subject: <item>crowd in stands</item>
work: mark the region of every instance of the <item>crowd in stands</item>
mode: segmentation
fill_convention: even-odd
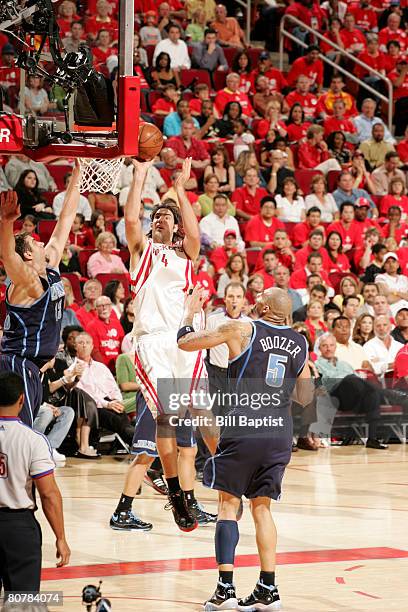
[[[294,325],[310,342],[311,366],[327,391],[323,401],[335,397],[341,410],[352,393],[361,393],[368,381],[355,375],[362,371],[381,386],[360,409],[369,413],[372,438],[382,403],[387,399],[385,379],[408,380],[408,207],[407,184],[408,154],[408,18],[406,2],[314,0],[289,1],[258,8],[260,18],[275,28],[283,14],[293,15],[325,36],[324,41],[295,26],[291,32],[300,42],[285,41],[290,67],[283,73],[276,66],[271,39],[265,36],[265,47],[251,47],[236,16],[237,4],[218,5],[212,0],[170,0],[162,3],[136,0],[134,70],[142,81],[141,117],[161,127],[166,142],[143,187],[143,227],[148,232],[152,207],[164,199],[178,199],[172,186],[184,158],[192,156],[192,174],[186,188],[201,230],[202,252],[194,267],[194,279],[208,290],[207,314],[223,307],[225,292],[232,282],[242,285],[242,312],[250,317],[257,294],[274,285],[287,290],[292,300]],[[59,429],[74,430],[79,456],[96,458],[94,431],[98,427],[117,432],[124,441],[130,443],[137,384],[130,368],[132,312],[123,211],[134,168],[127,159],[122,170],[119,195],[92,193],[83,195],[61,263],[66,291],[62,348],[53,367],[44,374],[49,411],[39,415],[41,431],[54,419],[54,448],[61,446]],[[38,240],[47,240],[60,213],[70,169],[69,159],[50,164],[37,163],[22,155],[4,156],[0,174],[0,190],[16,189],[21,206],[22,219],[16,223],[16,232],[26,231]],[[99,0],[79,4],[64,0],[57,7],[63,47],[75,52],[81,43],[90,43],[96,69],[115,80],[118,62],[118,1]],[[44,115],[60,112],[59,92],[30,76],[24,92],[26,112]],[[1,40],[0,83],[9,106],[16,109],[19,75],[11,42]],[[299,448],[318,449],[323,432],[328,439],[331,431],[318,408],[316,418],[302,423]],[[391,79],[394,95],[393,127],[387,125],[387,108],[374,92],[388,93],[378,73]],[[375,91],[369,92],[319,58],[323,52],[338,66],[353,72]],[[329,43],[331,41],[364,62],[357,67]],[[333,377],[346,380],[341,389],[331,386]],[[0,296],[4,301],[5,279],[2,275]]]

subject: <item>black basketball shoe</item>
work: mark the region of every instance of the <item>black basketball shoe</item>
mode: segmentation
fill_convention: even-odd
[[[254,590],[249,596],[244,599],[240,599],[238,602],[237,610],[244,611],[252,611],[261,610],[264,612],[269,612],[281,610],[281,602],[278,591],[277,586],[267,586],[258,581],[258,582]]]
[[[212,514],[204,510],[200,503],[195,499],[186,501],[190,514],[195,517],[199,525],[204,525],[212,523],[216,523],[217,519],[217,514]]]
[[[146,523],[136,516],[135,516],[131,510],[125,512],[115,513],[111,516],[110,523],[110,527],[115,530],[126,531],[150,531],[153,526],[151,523]]]
[[[165,509],[167,510],[171,509],[173,513],[174,519],[179,529],[185,532],[190,532],[198,527],[198,523],[196,518],[192,514],[188,508],[185,499],[183,491],[180,490],[176,492],[168,494],[168,504],[166,504]]]
[[[163,479],[161,474],[156,470],[148,469],[144,477],[144,481],[147,485],[151,487],[157,492],[163,495],[167,495],[168,491],[167,487]]]
[[[236,610],[238,605],[238,601],[236,597],[235,587],[231,584],[225,584],[219,581],[218,581],[216,589],[214,593],[210,599],[206,601],[203,607],[203,612],[211,612],[221,610]]]

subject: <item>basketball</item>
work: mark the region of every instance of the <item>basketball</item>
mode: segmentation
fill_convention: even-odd
[[[161,151],[163,144],[163,135],[157,126],[149,123],[141,123],[139,133],[139,143],[138,158],[144,161],[148,161],[155,158]]]

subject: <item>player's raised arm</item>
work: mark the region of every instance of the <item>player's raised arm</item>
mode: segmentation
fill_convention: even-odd
[[[17,194],[13,191],[8,191],[0,193],[0,242],[2,255],[2,259],[8,278],[16,285],[25,285],[29,295],[31,286],[34,285],[34,289],[38,290],[38,275],[33,268],[24,263],[23,259],[15,250],[15,241],[13,227],[14,223],[20,216],[20,207],[18,203]],[[37,293],[31,297],[38,297]]]
[[[154,161],[142,162],[132,159],[134,170],[132,182],[128,195],[124,211],[125,229],[128,246],[131,255],[139,253],[143,250],[146,241],[146,237],[143,232],[140,218],[142,205],[141,198],[144,183],[148,170]]]
[[[193,260],[197,259],[200,249],[200,231],[196,216],[186,194],[185,187],[186,183],[189,181],[191,172],[191,163],[192,159],[189,157],[184,160],[181,172],[176,179],[174,183],[174,187],[180,204],[180,208],[185,234],[183,245],[185,253]]]
[[[65,246],[78,208],[80,196],[79,188],[80,176],[80,171],[79,162],[76,161],[71,178],[67,187],[66,193],[60,215],[54,230],[48,243],[45,247],[48,263],[52,267],[58,267]]]

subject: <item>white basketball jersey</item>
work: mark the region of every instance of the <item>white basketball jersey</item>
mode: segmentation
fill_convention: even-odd
[[[185,294],[188,288],[192,283],[192,275],[193,267],[190,259],[181,257],[177,254],[177,246],[153,243],[152,239],[148,239],[146,246],[135,269],[130,271],[132,294],[134,301],[134,307],[135,319],[133,329],[133,335],[137,337],[146,334],[173,331],[177,332],[183,319]]]

